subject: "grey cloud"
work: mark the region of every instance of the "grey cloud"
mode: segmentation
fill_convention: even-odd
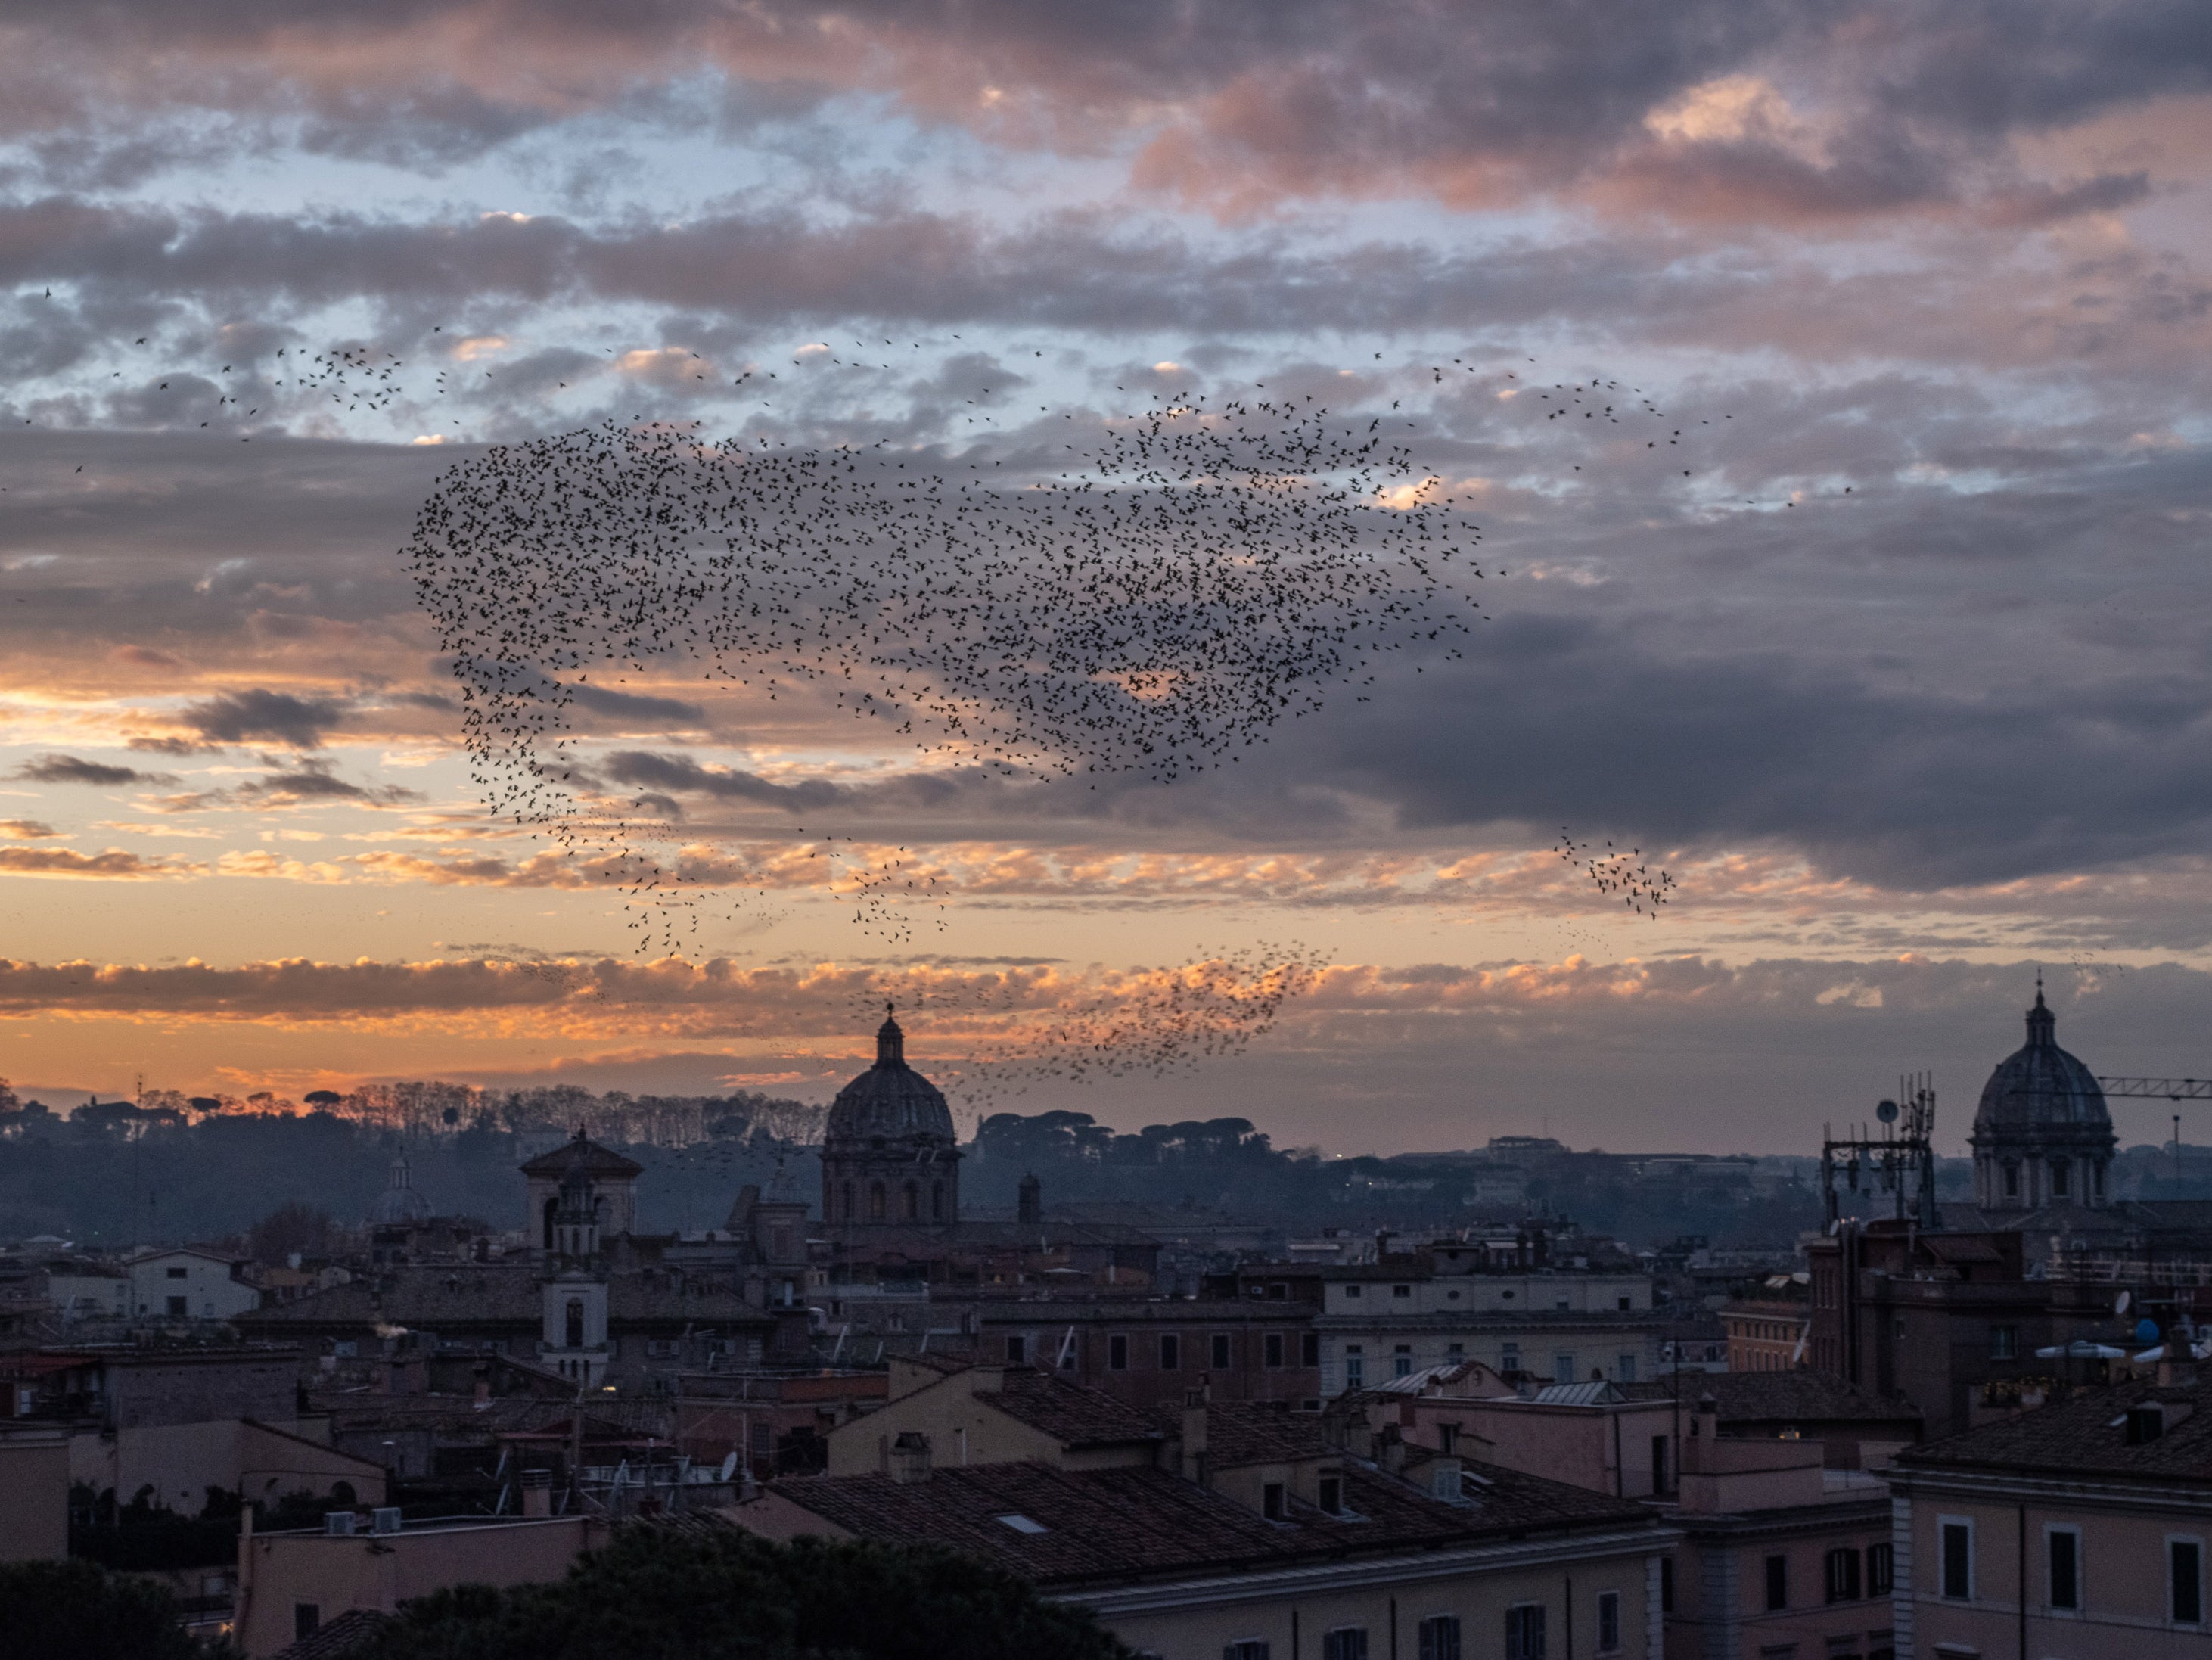
[[[421,792],[395,785],[365,787],[338,777],[326,764],[311,761],[240,785],[228,794],[240,804],[286,806],[319,801],[350,801],[375,806],[391,806],[424,799]],[[202,805],[210,804],[208,798],[203,798]]]
[[[1832,873],[1911,891],[1984,883],[2199,849],[2212,825],[2212,723],[2197,686],[2158,677],[1964,696],[1887,690],[1758,650],[1670,661],[1641,648],[1632,635],[1587,623],[1528,617],[1501,621],[1466,662],[1393,690],[1332,732],[1333,764],[1307,770],[1396,806],[1405,824],[1419,831],[1511,823],[1633,836],[1646,847],[1776,842],[1802,848]]]
[[[780,785],[748,772],[733,769],[708,769],[688,756],[623,750],[599,758],[595,771],[614,783],[790,807],[827,806],[847,802],[849,792],[831,783],[811,781],[794,786]]]
[[[568,686],[567,692],[574,704],[617,724],[641,722],[696,725],[705,720],[705,711],[698,703],[666,696],[625,692],[580,682]]]
[[[339,723],[346,712],[345,704],[336,699],[307,697],[258,688],[234,693],[225,693],[185,708],[181,717],[210,743],[236,743],[258,739],[308,750],[320,745],[324,733]]]
[[[105,787],[173,782],[169,775],[143,772],[127,767],[97,763],[60,753],[49,753],[37,757],[18,769],[15,775],[27,781],[52,784],[76,784]]]

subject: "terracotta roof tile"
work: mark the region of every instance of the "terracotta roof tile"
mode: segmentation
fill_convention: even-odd
[[[1900,1453],[1898,1462],[1909,1468],[1989,1468],[2203,1483],[2212,1479],[2212,1381],[2172,1387],[2141,1379],[2094,1389]],[[2166,1428],[2155,1438],[2130,1445],[2124,1418],[2130,1408],[2149,1404],[2163,1406]]]
[[[1032,1462],[939,1468],[927,1481],[901,1485],[883,1475],[801,1478],[772,1484],[772,1492],[856,1535],[937,1543],[983,1556],[1048,1586],[1280,1566],[1357,1553],[1472,1544],[1536,1529],[1659,1525],[1655,1513],[1642,1506],[1491,1466],[1468,1465],[1490,1483],[1478,1503],[1457,1506],[1434,1499],[1395,1477],[1356,1466],[1345,1470],[1346,1516],[1331,1517],[1293,1500],[1287,1522],[1273,1523],[1207,1488],[1149,1467],[1069,1471]]]
[[[978,1392],[975,1399],[1054,1438],[1065,1447],[1082,1447],[1159,1440],[1161,1432],[1142,1413],[1102,1391],[1030,1368],[1007,1367],[1000,1390]]]

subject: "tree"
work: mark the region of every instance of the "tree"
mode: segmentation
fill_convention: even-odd
[[[169,1592],[146,1579],[108,1573],[89,1561],[68,1560],[0,1564],[0,1630],[7,1653],[21,1660],[202,1660],[216,1653],[182,1630]]]
[[[295,1252],[306,1256],[322,1255],[329,1250],[336,1225],[331,1217],[321,1210],[295,1200],[282,1205],[254,1224],[248,1237],[252,1259],[270,1266],[284,1264]]]
[[[870,1541],[805,1540],[780,1545],[732,1529],[702,1535],[643,1523],[621,1528],[605,1549],[583,1558],[562,1583],[501,1590],[463,1585],[410,1603],[360,1652],[360,1660],[939,1660],[948,1653],[970,1660],[1126,1660],[1130,1653],[1087,1614],[1043,1601],[1017,1575],[946,1551]]]

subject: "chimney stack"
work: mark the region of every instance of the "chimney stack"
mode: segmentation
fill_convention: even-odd
[[[1203,1386],[1188,1391],[1182,1420],[1182,1460],[1183,1478],[1204,1485],[1209,1485],[1207,1389]]]
[[[901,1485],[910,1485],[926,1482],[930,1479],[932,1468],[931,1451],[927,1438],[917,1431],[902,1432],[893,1442],[888,1452],[886,1473],[893,1482]]]

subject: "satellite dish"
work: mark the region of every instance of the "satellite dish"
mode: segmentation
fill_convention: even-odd
[[[2160,1330],[2155,1322],[2147,1317],[2139,1321],[2135,1329],[2135,1334],[2137,1341],[2147,1344],[2155,1342],[2160,1335]]]
[[[735,1470],[738,1461],[738,1453],[733,1450],[726,1455],[720,1468],[719,1481],[725,1483],[730,1481]]]
[[[1880,1102],[1876,1109],[1876,1117],[1884,1124],[1894,1122],[1899,1116],[1899,1107],[1894,1101],[1886,1099]]]
[[[2114,1312],[2116,1316],[2123,1316],[2128,1311],[2131,1300],[2131,1292],[2123,1290],[2118,1295],[2115,1301]]]

